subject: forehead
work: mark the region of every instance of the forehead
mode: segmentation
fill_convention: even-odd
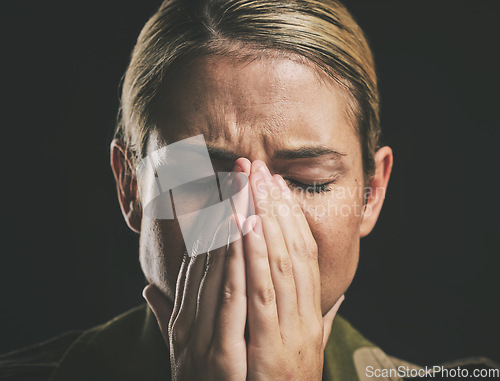
[[[166,83],[166,95],[161,103],[159,135],[163,141],[170,143],[202,133],[206,141],[214,145],[240,147],[256,150],[260,145],[270,153],[274,149],[286,149],[313,143],[338,149],[350,150],[348,146],[358,142],[356,133],[346,110],[346,90],[310,65],[291,58],[266,56],[247,60],[239,60],[217,56],[202,56],[177,69]]]

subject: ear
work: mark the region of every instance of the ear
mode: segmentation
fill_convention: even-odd
[[[125,220],[130,229],[137,233],[140,233],[142,212],[138,195],[138,186],[133,165],[132,155],[122,140],[114,139],[111,144],[110,150],[111,152],[111,166],[115,178],[120,206]]]
[[[360,227],[360,238],[367,236],[371,232],[375,225],[379,216],[384,201],[393,163],[393,154],[391,148],[387,146],[384,146],[377,151],[375,155],[375,173],[366,188],[367,198],[363,213],[362,221]]]

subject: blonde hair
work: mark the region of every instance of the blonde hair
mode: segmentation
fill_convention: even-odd
[[[348,90],[352,100],[350,113],[355,119],[354,124],[361,142],[365,180],[374,173],[374,154],[378,147],[380,132],[379,109],[379,99],[375,69],[372,54],[363,32],[343,5],[335,0],[166,0],[142,29],[132,54],[130,63],[123,80],[121,103],[115,137],[123,140],[137,160],[143,157],[149,134],[157,123],[157,111],[166,78],[177,65],[202,54],[241,55],[243,50],[234,46],[246,47],[251,51],[292,53],[305,58]]]

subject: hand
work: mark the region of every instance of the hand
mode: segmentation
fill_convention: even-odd
[[[245,335],[247,311],[245,268],[242,239],[238,239],[227,247],[223,247],[191,258],[185,253],[177,281],[174,306],[155,285],[148,285],[144,291],[144,296],[154,313],[170,352],[170,361],[173,380],[179,381],[184,380],[233,380],[247,380],[247,357]],[[246,210],[249,200],[241,194],[233,199],[236,210]],[[250,170],[250,162],[245,159],[239,159],[236,164],[248,175]],[[210,223],[210,221],[199,222],[197,223]],[[243,224],[243,218],[238,224]]]
[[[191,258],[185,256],[178,279],[174,307],[155,286],[150,285],[145,288],[144,295],[156,316],[170,352],[173,380],[220,380],[287,379],[308,380],[321,379],[324,347],[329,336],[333,320],[343,296],[323,319],[321,315],[320,287],[316,245],[302,211],[279,175],[272,178],[265,166],[257,171],[262,162],[254,162],[250,178],[257,214],[243,223],[244,240],[238,240],[230,244],[225,256],[225,248]],[[238,163],[245,173],[250,174],[250,162],[239,158]],[[281,215],[277,212],[282,205],[288,205],[294,214]],[[264,179],[267,193],[257,192],[256,185]],[[244,210],[249,200],[236,201],[236,210]],[[249,339],[245,341],[245,324],[248,318]]]
[[[325,346],[331,331],[333,320],[344,297],[342,296],[323,318],[321,310],[321,290],[317,246],[301,208],[291,193],[283,179],[278,175],[272,176],[263,162],[257,161],[252,164],[250,182],[255,201],[256,215],[248,218],[243,225],[247,288],[249,337],[247,345],[248,380],[321,380]]]

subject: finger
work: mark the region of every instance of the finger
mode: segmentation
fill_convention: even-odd
[[[177,316],[180,309],[181,304],[184,291],[184,287],[186,275],[187,270],[190,259],[186,250],[184,250],[181,264],[178,276],[177,276],[175,296],[173,309],[170,321],[170,325],[174,321]]]
[[[345,295],[342,295],[334,305],[327,313],[324,317],[323,320],[323,349],[325,348],[331,333],[333,321],[337,313],[340,306],[345,299]]]
[[[223,244],[223,246],[208,250],[206,264],[198,293],[196,316],[194,322],[193,331],[196,338],[196,346],[202,350],[207,347],[212,338],[214,323],[216,312],[218,306],[226,256],[229,244],[236,239],[241,239],[241,235],[234,215],[229,217],[225,216],[218,228],[212,244],[216,246]],[[231,172],[222,177],[220,183],[220,190],[223,199],[230,198],[238,186],[238,180],[234,175],[238,175],[241,170],[238,164],[235,164]],[[228,211],[230,215],[232,211]]]
[[[297,320],[298,316],[297,311],[297,297],[293,265],[283,235],[283,228],[278,221],[276,216],[279,212],[277,207],[284,205],[276,201],[276,197],[281,197],[275,194],[281,192],[279,189],[272,181],[268,182],[260,172],[251,175],[251,182],[252,192],[255,196],[256,208],[257,215],[261,218],[265,242],[267,246],[268,260],[270,268],[272,280],[276,294],[276,301],[280,325],[283,334],[287,330],[296,328]],[[292,228],[289,223],[285,228]]]
[[[209,344],[212,338],[217,310],[221,293],[221,288],[223,281],[225,264],[228,251],[234,245],[234,241],[230,244],[207,253],[207,263],[200,287],[198,295],[197,309],[195,321],[194,331],[197,337],[198,345],[203,347]],[[236,234],[239,238],[241,242],[241,237],[234,217],[231,217],[228,226],[228,239],[233,240]]]
[[[173,304],[155,285],[149,284],[144,288],[143,292],[143,296],[146,300],[149,306],[153,312],[156,318],[161,331],[167,343],[168,341],[168,325],[173,309]]]
[[[239,172],[244,173],[248,176],[250,175],[251,166],[251,162],[246,158],[242,157],[240,158],[238,158],[235,162],[235,166],[239,167],[237,168],[235,168],[235,172]]]
[[[232,213],[235,215],[240,215],[246,218],[253,213],[253,201],[251,198],[251,193],[247,174],[242,172],[237,172],[241,169],[236,164],[232,171],[223,176],[220,182],[220,187],[222,198],[222,200],[227,200],[231,203]],[[241,227],[239,227],[240,231]]]
[[[215,322],[213,341],[219,348],[231,348],[239,343],[244,343],[245,328],[247,317],[247,302],[246,285],[245,262],[242,238],[231,243],[228,250],[225,263],[223,284],[219,291],[220,298],[218,312]],[[245,220],[241,220],[242,226]]]
[[[319,315],[319,319],[321,319],[321,283],[319,265],[319,259],[316,241],[313,235],[302,207],[299,203],[296,198],[292,196],[289,200],[292,212],[295,217],[295,220],[298,224],[303,237],[304,243],[311,248],[309,252],[314,255],[308,255],[311,269],[313,273],[313,278],[315,301]]]
[[[250,343],[257,347],[270,347],[276,340],[281,338],[277,308],[276,303],[276,294],[272,280],[266,243],[262,229],[262,223],[259,216],[251,216],[245,222],[243,226],[243,239],[245,258],[248,318],[249,338]]]
[[[321,307],[321,286],[316,243],[313,237],[309,226],[302,210],[283,179],[280,175],[274,175],[273,180],[276,185],[273,185],[281,191],[271,192],[274,202],[279,203],[277,218],[282,229],[285,241],[292,260],[297,291],[299,313],[303,316],[309,316],[311,311],[315,311],[317,319],[321,322],[322,318]]]
[[[219,290],[222,282],[222,277],[226,247],[207,253],[207,263],[201,283],[197,301],[197,309],[193,331],[199,346],[206,347],[212,338],[214,319],[216,312],[218,301]]]
[[[310,262],[310,257],[316,257],[315,244],[307,243],[304,237],[309,237],[310,229],[308,225],[304,229],[299,223],[293,211],[291,193],[281,177],[276,174],[273,178],[263,162],[251,176],[252,192],[258,192],[256,176],[261,172],[266,179],[270,179],[267,197],[259,198],[260,194],[256,196],[256,211],[259,215],[270,214],[265,212],[271,211],[278,224],[289,255],[293,270],[293,280],[295,284],[295,291],[292,295],[296,298],[296,303],[300,315],[305,319],[312,317],[321,323],[320,286],[314,285],[319,283],[319,274],[316,277]],[[264,234],[267,241],[266,226],[267,219],[263,218]],[[282,180],[281,184],[275,180]],[[278,297],[278,308],[280,306]]]
[[[245,218],[251,215],[255,214],[255,209],[248,175],[244,173],[236,173],[234,176],[235,190],[231,199],[233,209],[234,213],[244,216]]]
[[[189,336],[196,313],[198,294],[202,277],[203,277],[206,259],[207,258],[206,254],[200,254],[189,258],[187,267],[181,304],[177,315],[171,324],[171,328],[176,340],[181,343],[185,343]]]

